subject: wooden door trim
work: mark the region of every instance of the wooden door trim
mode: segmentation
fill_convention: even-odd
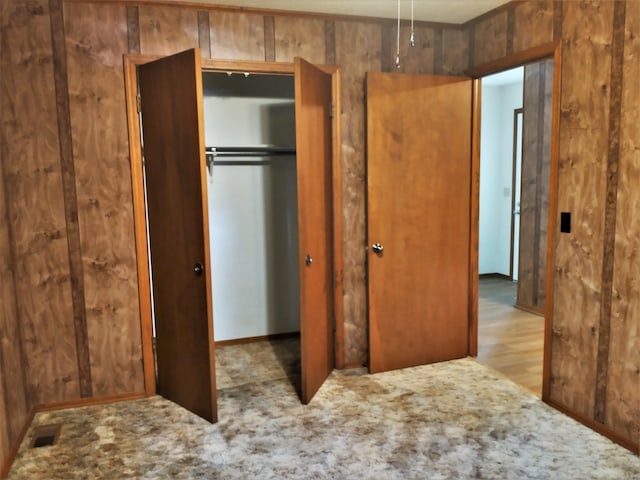
[[[474,83],[480,83],[481,77],[541,60],[552,58],[554,63],[550,165],[549,184],[549,207],[547,244],[546,249],[547,255],[545,289],[546,293],[544,339],[542,400],[550,403],[551,343],[553,308],[554,255],[557,209],[560,108],[561,70],[561,41],[554,41],[471,68],[466,73],[474,78]],[[473,297],[469,310],[475,308],[475,312],[470,312],[470,355],[477,356],[478,313],[477,309],[478,301],[477,281],[478,275],[478,263],[476,258],[471,264],[471,279],[475,278],[476,288],[470,288]],[[474,172],[472,183],[472,212],[479,208],[479,177]],[[479,151],[480,122],[478,116],[473,123],[473,138],[475,142],[472,146],[474,153]],[[472,244],[478,241],[479,231],[479,224],[477,217],[473,222],[471,233]],[[472,157],[472,168],[476,168],[474,162]],[[477,248],[474,252],[477,257]]]
[[[123,58],[124,68],[126,111],[128,129],[134,221],[134,230],[138,283],[138,287],[145,394],[150,397],[156,394],[155,364],[152,341],[152,316],[149,261],[147,246],[149,240],[147,236],[143,169],[140,140],[141,136],[137,104],[137,66],[161,58],[157,55],[124,54]],[[333,280],[335,340],[335,363],[337,368],[344,368],[343,258],[342,253],[343,232],[342,209],[342,181],[340,99],[340,69],[332,65],[316,65],[324,72],[332,75],[334,115],[332,129],[333,158],[332,163],[332,204],[333,226],[332,239],[333,253]],[[294,63],[250,62],[202,59],[201,64],[203,71],[224,71],[294,75]]]
[[[472,85],[472,124],[471,130],[472,134],[471,143],[471,175],[470,196],[471,200],[470,215],[469,282],[469,292],[468,305],[469,317],[468,354],[475,357],[478,353],[478,307],[479,285],[479,211],[480,179],[480,141],[481,101],[482,95],[480,79],[474,79]]]
[[[516,219],[514,214],[516,206],[515,196],[517,179],[516,176],[516,171],[518,160],[517,161],[518,127],[519,123],[518,120],[518,116],[524,113],[524,108],[514,109],[513,122],[513,144],[512,167],[512,187],[511,216],[510,241],[510,250],[509,279],[513,280],[514,271],[513,268],[513,263],[515,252],[514,253],[515,247],[514,243],[515,237],[515,223]],[[522,143],[521,145],[521,151],[522,149]],[[522,151],[521,153],[521,159],[522,157]]]

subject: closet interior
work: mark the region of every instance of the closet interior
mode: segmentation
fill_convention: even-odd
[[[282,373],[295,380],[300,374],[300,329],[298,228],[294,78],[290,75],[203,72],[204,124],[206,147],[212,288],[218,388],[249,382],[248,375],[277,376],[278,362]],[[266,370],[255,366],[276,363]],[[247,355],[260,358],[248,361]]]

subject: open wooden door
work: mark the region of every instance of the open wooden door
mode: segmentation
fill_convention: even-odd
[[[141,99],[142,125],[154,310],[156,331],[157,393],[212,422],[217,421],[214,344],[210,274],[209,240],[202,110],[202,76],[198,49],[184,52],[139,66],[139,84]]]
[[[468,299],[470,256],[470,220],[472,81],[468,78],[375,73],[368,73],[367,78],[367,156],[368,262],[369,337],[370,352],[369,368],[372,373],[465,357],[469,348]]]
[[[302,59],[295,58],[295,96],[298,215],[300,270],[301,389],[301,399],[304,404],[309,402],[332,370],[334,365],[333,312],[333,290],[331,230],[332,226],[331,119],[332,82],[330,76]]]

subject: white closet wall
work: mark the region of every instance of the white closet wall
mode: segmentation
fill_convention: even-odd
[[[299,331],[299,308],[297,208],[295,156],[290,157],[238,158],[218,158],[224,161],[251,161],[252,165],[215,165],[208,175],[208,191],[215,335],[216,341]],[[293,92],[291,87],[290,98],[277,98],[261,96],[235,96],[233,91],[205,92],[204,102],[205,120],[205,140],[207,146],[245,146],[270,145],[295,147],[295,126]],[[238,83],[245,80],[243,76],[236,76]],[[268,82],[270,77],[263,77],[263,81]]]

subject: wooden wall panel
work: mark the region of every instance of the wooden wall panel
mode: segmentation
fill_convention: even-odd
[[[275,17],[275,60],[278,62],[292,62],[295,56],[299,56],[312,63],[324,64],[326,59],[325,28],[325,21],[321,19],[316,19],[304,17],[299,18],[288,16]]]
[[[212,58],[223,59],[265,61],[265,42],[264,19],[262,14],[232,12],[220,10],[210,11],[211,46]]]
[[[393,25],[391,37],[393,41],[385,46],[388,50],[387,56],[392,59],[392,71],[401,73],[420,74],[434,74],[435,46],[435,32],[433,28],[429,27],[415,27],[415,47],[410,47],[410,36],[411,30],[410,25],[402,24],[400,31],[400,69],[395,69],[395,63],[397,48],[397,26]]]
[[[605,172],[608,147],[610,59],[613,15],[613,2],[564,2],[562,83],[558,199],[558,210],[572,213],[572,233],[556,235],[553,322],[551,345],[550,399],[570,408],[578,414],[592,419],[594,409],[594,398],[601,288],[603,231],[606,178]]]
[[[514,21],[513,51],[517,52],[521,51],[551,42],[553,38],[554,5],[552,0],[544,0],[540,1],[533,1],[518,3],[514,10]]]
[[[549,209],[549,195],[553,82],[553,60],[546,60],[525,66],[524,81],[524,97],[523,136],[520,231],[519,265],[516,304],[523,308],[544,313],[545,306],[546,252]]]
[[[640,38],[637,34],[640,30],[640,2],[627,2],[624,54],[622,108],[621,123],[620,158],[618,177],[617,214],[609,360],[606,403],[606,425],[635,442],[640,442],[640,259],[640,216],[640,197],[638,186],[640,175],[640,138],[638,134],[638,119],[640,115],[640,90],[637,85],[640,74]]]
[[[365,196],[365,115],[364,84],[366,71],[381,71],[381,39],[382,31],[380,25],[342,21],[336,21],[335,26],[336,52],[336,61],[341,67],[341,96],[342,108],[341,114],[342,136],[343,206],[343,229],[346,233],[343,245],[344,271],[345,365],[361,365],[366,362],[368,350],[367,337],[366,261]]]
[[[124,6],[115,4],[67,3],[64,8],[70,107],[82,256],[93,391],[94,396],[112,395],[143,390],[142,359],[133,226],[131,181],[123,83],[122,55],[128,48],[126,11]]]
[[[508,16],[506,10],[497,14],[481,20],[474,24],[473,29],[473,33],[474,37],[473,42],[473,65],[480,65],[484,63],[504,57],[506,55],[507,35],[507,22]]]
[[[443,49],[442,56],[442,70],[440,73],[444,75],[462,75],[469,66],[469,31],[461,29],[443,29],[442,34]]]
[[[14,275],[14,257],[11,242],[11,228],[8,201],[8,193],[5,189],[4,163],[8,157],[7,141],[4,136],[4,123],[0,117],[0,469],[0,475],[13,445],[17,440],[22,428],[28,420],[30,407],[26,394],[26,380],[22,336],[20,331]],[[6,72],[7,39],[2,32],[10,31],[9,18],[14,9],[7,3],[1,3],[0,8],[0,71]],[[5,105],[4,95],[6,90],[0,80],[0,107]]]
[[[175,6],[158,6],[143,4],[139,6],[140,36],[141,54],[168,55],[189,49],[199,47],[199,33],[197,9]]]
[[[5,184],[15,260],[17,309],[22,330],[27,369],[27,396],[29,405],[78,398],[79,391],[64,204],[59,157],[59,144],[53,71],[50,23],[48,1],[42,0],[27,3],[15,2],[6,7],[2,35],[2,52],[1,103],[3,137],[6,143],[3,157]]]

